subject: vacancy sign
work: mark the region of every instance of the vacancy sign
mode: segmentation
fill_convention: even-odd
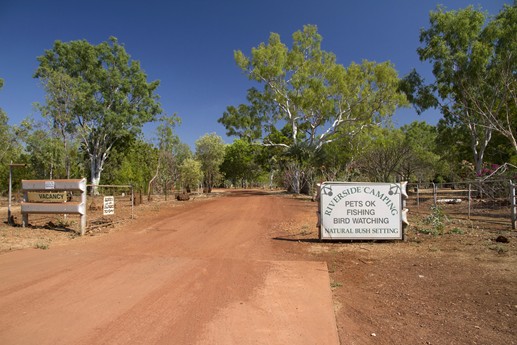
[[[403,238],[402,217],[402,190],[406,186],[399,183],[357,183],[335,182],[325,182],[320,187],[320,210],[321,220],[320,239],[347,240],[394,240]]]

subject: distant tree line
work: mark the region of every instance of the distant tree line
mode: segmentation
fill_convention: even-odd
[[[235,139],[230,145],[214,132],[197,139],[194,152],[180,140],[177,127],[181,121],[177,115],[164,115],[157,95],[158,81],[149,81],[139,62],[132,59],[115,37],[95,46],[86,41],[57,42],[38,59],[39,65],[34,75],[41,83],[46,94],[45,103],[36,105],[44,121],[38,122],[29,118],[16,125],[9,125],[7,114],[0,109],[0,192],[6,193],[9,162],[27,163],[27,168],[15,170],[15,185],[21,178],[46,179],[87,177],[91,184],[130,184],[143,193],[168,195],[178,191],[202,190],[208,193],[216,186],[284,188],[295,193],[310,193],[316,183],[323,180],[441,182],[480,178],[489,174],[506,162],[517,166],[517,6],[515,1],[493,16],[471,6],[457,11],[449,11],[441,7],[430,13],[429,25],[419,33],[421,46],[416,48],[421,60],[432,64],[434,80],[427,82],[415,69],[401,79],[391,62],[364,61],[344,66],[338,63],[335,55],[322,49],[322,38],[316,26],[308,25],[293,34],[290,46],[275,33],[247,54],[239,50],[234,53],[236,63],[255,85],[247,91],[247,103],[229,106],[218,120]],[[435,108],[444,116],[435,127],[419,120],[395,129],[390,118],[398,107],[413,106],[416,113]],[[158,121],[155,137],[147,141],[142,134],[143,124]]]

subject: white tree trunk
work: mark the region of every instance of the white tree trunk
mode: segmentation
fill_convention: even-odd
[[[296,169],[294,173],[294,177],[293,182],[294,193],[299,194],[300,194],[300,171],[297,166]]]
[[[96,157],[91,159],[90,163],[91,177],[92,191],[93,195],[97,195],[99,194],[98,189],[98,185],[100,184],[101,174],[103,162],[102,160]]]
[[[471,149],[472,149],[475,168],[476,177],[480,176],[483,169],[484,155],[486,149],[491,139],[492,132],[488,127],[483,130],[485,131],[484,136],[482,139],[477,138],[477,134],[475,131],[471,131]]]
[[[100,172],[98,172],[98,176],[94,177],[92,177],[91,182],[93,186],[93,195],[99,195],[98,188],[98,186],[100,182]]]
[[[270,170],[269,179],[269,189],[272,190],[273,188],[273,181],[275,173],[275,170],[273,169]]]

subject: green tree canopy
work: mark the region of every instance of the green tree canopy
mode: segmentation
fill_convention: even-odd
[[[175,114],[168,116],[164,116],[160,119],[161,121],[157,128],[159,152],[159,159],[157,173],[158,180],[163,192],[164,192],[166,200],[169,190],[173,189],[176,181],[179,177],[179,165],[174,153],[174,147],[180,143],[179,137],[174,132],[175,125],[181,121]]]
[[[381,128],[371,129],[368,134],[363,136],[363,145],[362,152],[357,161],[357,165],[361,171],[362,177],[374,182],[395,182],[399,173],[400,166],[404,160],[408,158],[409,148],[404,141],[404,134],[401,129]]]
[[[47,73],[41,79],[46,95],[46,100],[45,105],[37,105],[42,114],[42,116],[48,120],[50,132],[53,137],[58,139],[61,144],[63,151],[61,162],[66,171],[66,178],[70,178],[71,174],[71,157],[76,148],[74,146],[77,132],[74,112],[76,107],[80,101],[81,94],[78,90],[78,79],[74,78],[67,74],[57,70],[47,70]]]
[[[516,131],[514,124],[516,104],[515,90],[516,80],[517,23],[517,10],[514,2],[514,6],[505,6],[495,19],[491,19],[486,13],[471,6],[457,11],[446,11],[442,6],[430,13],[430,27],[421,31],[420,39],[422,46],[417,50],[421,60],[432,62],[435,82],[427,85],[415,70],[406,77],[401,86],[420,112],[429,107],[439,106],[449,127],[456,127],[470,135],[469,144],[473,157],[476,173],[481,173],[486,151],[495,130],[508,138],[512,146],[517,150]]]
[[[517,117],[517,0],[512,6],[506,4],[501,12],[484,28],[481,34],[481,40],[487,48],[487,62],[485,66],[477,67],[485,71],[476,85],[466,84],[466,95],[471,103],[472,111],[478,113],[482,119],[488,123],[492,129],[506,138],[513,148],[514,154],[517,154]]]
[[[405,137],[403,141],[405,147],[407,147],[407,156],[401,162],[398,170],[402,179],[408,181],[424,182],[433,180],[437,171],[438,162],[440,157],[436,152],[436,141],[438,133],[436,127],[423,122],[415,121],[411,123],[400,127]]]
[[[219,121],[225,126],[228,135],[237,135],[243,138],[260,142],[264,146],[284,148],[283,157],[278,162],[286,175],[286,185],[296,193],[307,190],[314,175],[313,167],[307,160],[312,158],[322,147],[342,138],[351,138],[366,128],[379,125],[387,121],[397,107],[407,105],[406,97],[399,89],[399,78],[392,64],[388,62],[378,63],[364,60],[360,63],[351,63],[347,68],[338,63],[335,55],[322,49],[322,38],[315,25],[307,25],[292,35],[293,42],[290,48],[282,42],[278,34],[272,32],[267,43],[261,43],[251,50],[251,54],[247,56],[241,51],[235,51],[234,56],[239,67],[246,73],[250,80],[260,83],[262,88],[250,88],[247,95],[248,104],[229,106]]]
[[[21,130],[19,130],[14,126],[9,126],[9,119],[6,113],[0,107],[0,137],[1,141],[0,150],[0,192],[6,191],[8,188],[8,180],[9,168],[8,164],[12,162],[19,163],[24,163],[27,161],[21,159],[23,147],[21,143],[22,135]],[[0,77],[0,92],[5,82]]]
[[[190,193],[191,189],[198,186],[201,181],[202,181],[203,177],[203,173],[201,167],[202,166],[201,162],[200,162],[191,157],[184,159],[180,165],[180,169],[181,183],[188,193]]]
[[[257,152],[257,147],[242,139],[238,139],[231,144],[226,146],[224,160],[221,166],[221,170],[225,177],[225,178],[229,180],[235,185],[240,182],[242,188],[244,187],[245,181],[250,182],[260,174],[260,168],[255,159]]]
[[[223,139],[215,133],[207,134],[200,138],[195,142],[196,150],[196,159],[201,162],[201,169],[204,176],[203,180],[204,188],[207,193],[211,192],[214,185],[218,180],[220,176],[220,166],[224,159],[225,145]]]
[[[7,164],[12,157],[10,155],[12,149],[16,142],[16,139],[12,130],[8,123],[8,117],[6,113],[0,107],[0,137],[3,143],[0,148],[0,164],[2,165]],[[0,77],[0,90],[2,89],[4,82]]]
[[[116,162],[112,160],[107,163],[112,173],[114,179],[109,182],[116,184],[132,184],[136,190],[140,192],[145,192],[148,187],[148,183],[152,178],[158,163],[159,150],[152,145],[140,139],[135,139],[123,153],[114,152],[113,158],[118,158]]]
[[[486,14],[471,7],[457,11],[446,11],[442,6],[430,14],[430,28],[421,32],[420,41],[425,45],[417,50],[421,60],[432,61],[435,80],[435,86],[442,111],[450,125],[458,124],[468,131],[470,135],[470,144],[477,171],[481,171],[485,152],[492,135],[492,129],[477,113],[472,111],[466,93],[466,85],[479,82],[486,68],[488,47],[480,40],[482,31],[486,20]]]
[[[93,45],[84,40],[66,42],[56,41],[53,48],[38,58],[39,66],[34,76],[41,79],[48,84],[53,81],[55,75],[66,75],[67,85],[63,90],[66,96],[61,93],[48,93],[47,104],[47,114],[57,120],[63,118],[72,123],[82,142],[82,149],[87,153],[90,163],[91,181],[95,186],[99,183],[104,164],[114,146],[123,144],[127,139],[140,133],[143,124],[153,120],[161,111],[156,92],[159,81],[149,82],[138,61],[132,60],[123,45],[119,44],[116,38],[110,38],[108,42]],[[57,111],[63,102],[70,105],[65,109],[66,115]],[[70,98],[74,102],[66,103]]]
[[[293,34],[293,43],[290,50],[281,40],[278,34],[272,32],[268,42],[253,48],[249,57],[240,51],[235,51],[235,59],[238,65],[251,79],[264,85],[263,90],[251,89],[247,92],[249,104],[236,107],[229,107],[219,120],[227,129],[229,135],[238,135],[261,139],[265,145],[289,147],[302,143],[317,150],[323,145],[334,141],[338,135],[353,135],[365,127],[381,123],[386,117],[392,114],[397,107],[406,103],[405,96],[399,92],[397,72],[389,62],[379,63],[364,61],[360,64],[353,63],[347,68],[337,63],[335,55],[321,49],[322,38],[314,25],[308,25]],[[286,123],[290,130],[290,143],[274,142],[269,136],[275,128],[280,130]],[[338,132],[339,127],[347,129]]]

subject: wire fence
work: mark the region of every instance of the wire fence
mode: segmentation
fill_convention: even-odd
[[[430,183],[408,184],[408,199],[405,206],[409,209],[409,219],[411,223],[411,214],[427,215],[432,213],[434,207],[439,207],[450,219],[460,219],[511,227],[515,229],[517,214],[515,184],[508,180],[470,181],[438,184]],[[92,194],[92,186],[88,184],[86,209],[87,219],[86,231],[90,231],[128,220],[134,218],[135,206],[147,201],[147,197],[134,192],[131,185],[104,185],[98,186],[96,191]],[[79,228],[78,215],[56,215],[36,214],[30,216],[30,224],[37,226],[48,226],[62,225],[72,229]],[[23,191],[15,191],[12,196],[12,212],[15,224],[21,225],[21,218],[20,206],[23,199]],[[0,215],[3,221],[7,221],[7,214],[8,202],[7,198],[0,198]],[[70,201],[74,201],[79,195],[69,193]],[[174,198],[171,194],[170,199]]]
[[[410,212],[416,214],[430,214],[434,207],[439,207],[450,219],[461,219],[510,226],[515,230],[515,185],[509,180],[493,180],[489,181],[470,181],[438,184],[432,183],[408,184],[408,195],[407,206]]]
[[[91,230],[131,219],[134,217],[134,205],[140,203],[140,195],[136,201],[133,188],[131,185],[99,185],[95,187],[92,185],[87,185],[87,230]]]

